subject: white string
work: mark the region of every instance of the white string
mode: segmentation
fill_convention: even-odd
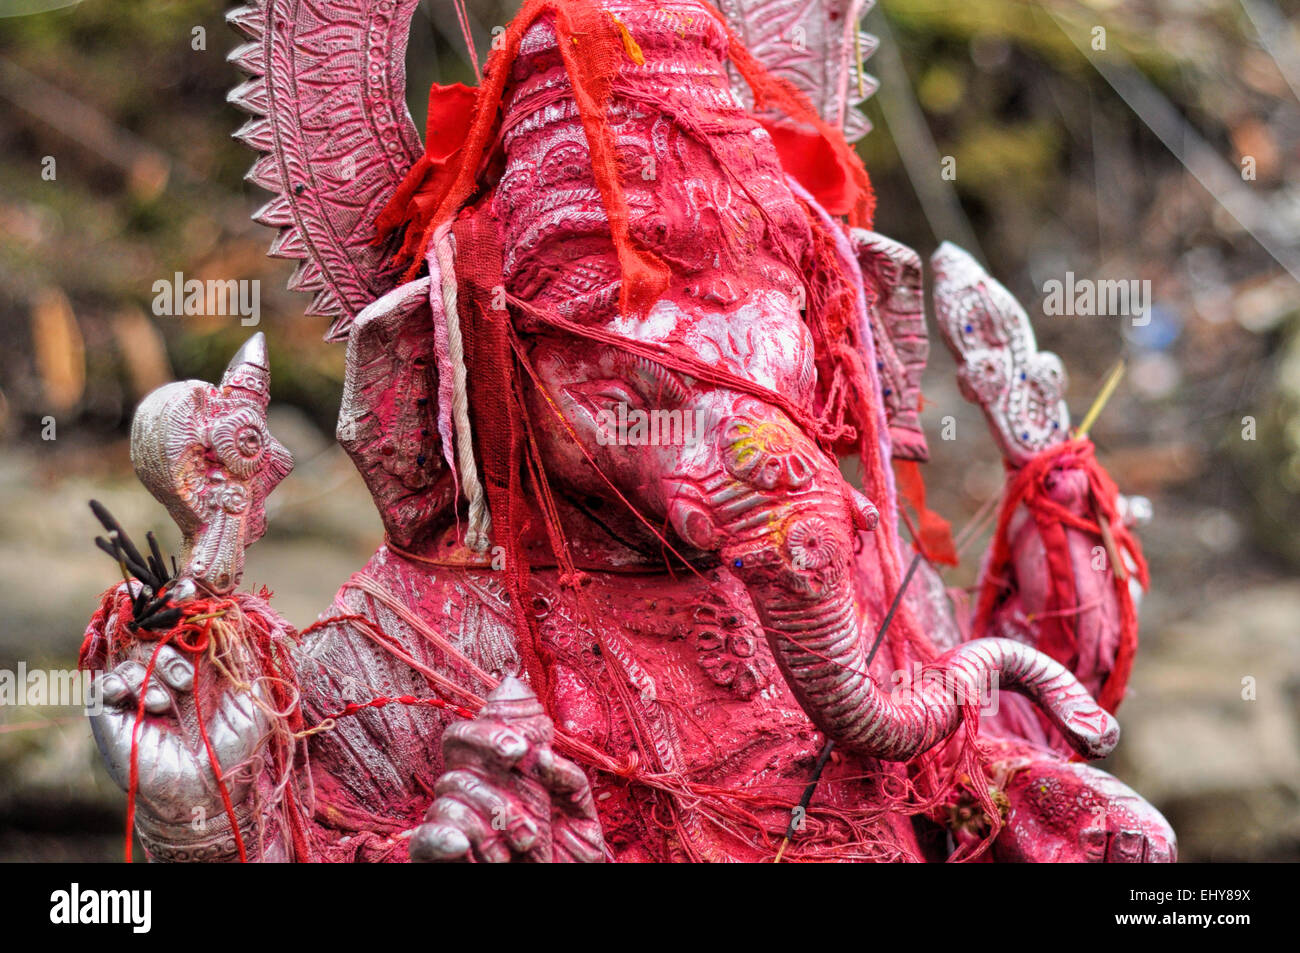
[[[452,410],[456,441],[457,468],[468,503],[468,524],[465,541],[468,547],[478,552],[486,552],[490,544],[491,515],[487,508],[484,489],[480,479],[473,451],[472,430],[468,409],[467,380],[462,337],[457,307],[458,295],[455,273],[453,238],[450,221],[438,227],[433,238],[434,249],[439,264],[443,305],[447,327],[447,341],[453,374],[452,389]]]

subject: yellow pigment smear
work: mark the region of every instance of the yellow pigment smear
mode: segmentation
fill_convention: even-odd
[[[644,65],[645,61],[644,55],[639,45],[619,18],[611,12],[609,14],[619,31],[625,51],[631,60],[638,65]]]

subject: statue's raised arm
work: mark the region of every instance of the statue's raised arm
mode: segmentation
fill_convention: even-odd
[[[138,833],[151,858],[165,860],[287,859],[289,813],[296,809],[275,772],[291,772],[297,697],[291,674],[292,629],[258,596],[235,592],[243,572],[245,549],[265,532],[265,498],[292,469],[292,457],[265,426],[270,377],[264,336],[258,332],[235,355],[217,386],[191,380],[166,385],[147,396],[134,415],[131,440],[132,459],[141,481],[166,508],[184,535],[179,571],[168,573],[156,548],[152,559],[141,555],[119,529],[112,543],[138,575],[107,593],[87,633],[81,665],[102,673],[102,709],[90,717],[93,733],[111,775],[128,793]]]

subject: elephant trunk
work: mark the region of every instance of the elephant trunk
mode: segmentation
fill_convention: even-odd
[[[1118,739],[1118,726],[1063,665],[1019,642],[997,638],[978,639],[954,649],[918,671],[919,676],[885,691],[870,677],[867,661],[868,647],[850,573],[855,531],[875,527],[875,508],[844,481],[838,470],[797,428],[780,418],[736,422],[723,429],[720,448],[723,463],[710,479],[674,483],[667,511],[676,529],[691,545],[715,551],[748,588],[777,662],[800,703],[817,726],[844,748],[882,760],[905,761],[943,741],[960,726],[963,706],[987,697],[986,690],[1012,689],[1033,699],[1079,752],[1090,759],[1107,755]]]

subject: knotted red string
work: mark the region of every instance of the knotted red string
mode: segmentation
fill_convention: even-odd
[[[1071,528],[1102,539],[1102,530],[1096,518],[1080,517],[1051,498],[1048,481],[1053,471],[1082,470],[1087,476],[1090,494],[1098,518],[1105,520],[1115,544],[1117,559],[1129,555],[1143,589],[1149,585],[1148,569],[1138,541],[1119,517],[1117,486],[1096,459],[1093,444],[1084,438],[1065,442],[1040,453],[1016,472],[1005,493],[977,607],[974,631],[986,630],[996,609],[1009,593],[1012,555],[1009,527],[1017,508],[1022,504],[1028,509],[1043,540],[1050,582],[1048,609],[1040,623],[1040,649],[1070,667],[1077,638],[1078,593],[1066,530]],[[1113,666],[1097,697],[1098,704],[1113,713],[1124,696],[1138,640],[1136,607],[1126,580],[1111,565],[1110,572],[1120,611],[1120,640]]]

